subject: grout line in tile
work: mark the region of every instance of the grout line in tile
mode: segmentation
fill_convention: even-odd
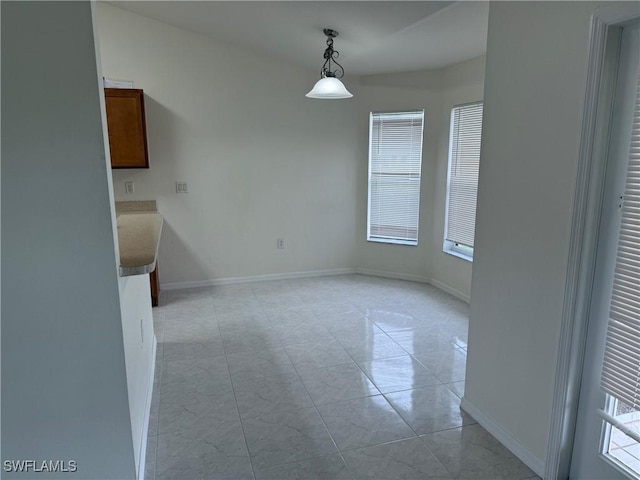
[[[449,470],[433,451],[431,451],[426,443],[422,438],[420,435],[418,437],[422,444],[425,448],[442,468],[450,475],[451,475],[452,479],[456,478],[456,476],[453,472]]]
[[[349,474],[352,479],[355,479],[355,476],[350,466],[343,456],[342,452],[338,452],[338,454],[346,467]]]
[[[370,378],[360,365],[355,359],[351,353],[350,353],[343,347],[345,351],[351,358],[357,367],[361,372],[374,386],[379,393],[397,414],[400,418],[409,428],[414,434],[419,437],[419,435],[415,431],[406,421],[395,408],[391,402],[387,398],[379,389],[375,382]],[[338,448],[337,444],[329,432],[330,435],[339,452],[345,451]],[[338,343],[340,343],[334,334],[330,330],[330,333]],[[358,397],[361,398],[366,398],[378,395],[376,393],[372,395],[368,395],[364,397]],[[323,423],[325,422],[318,409],[318,413],[322,419]],[[314,405],[316,404],[315,400],[312,398]],[[326,427],[328,432],[329,430],[325,423],[325,429]],[[334,403],[333,401],[328,403]],[[317,410],[317,404],[316,407]]]
[[[366,449],[368,448],[389,445],[409,440],[416,439],[420,439],[420,435],[414,435],[408,437],[382,442],[377,443],[369,445],[356,447],[347,448],[339,451],[339,453],[347,453],[358,450]],[[424,442],[420,442],[425,446]],[[429,450],[430,454],[432,452]]]
[[[308,389],[303,380],[298,369],[291,359],[289,353],[283,345],[283,349],[287,357],[295,370],[299,380],[313,404],[313,408],[320,419],[336,450],[338,452],[340,451],[335,440],[331,434],[322,416],[319,411],[315,400],[308,390]],[[316,318],[317,322],[319,320],[318,316],[314,311],[313,314]],[[333,335],[329,330],[329,333],[333,336]]]
[[[227,367],[227,370],[231,384],[232,391],[234,398],[236,409],[242,432],[244,442],[253,478],[255,480],[256,476],[252,458],[250,450],[249,450],[247,438],[245,432],[243,420],[239,410],[239,406],[235,389],[233,378],[231,374],[227,353],[226,348],[224,342],[222,342],[222,346],[225,358],[225,362]],[[212,305],[213,311],[215,316],[219,334],[221,335],[220,326],[217,322],[217,314],[215,304],[214,306],[212,301]]]
[[[391,407],[405,423],[414,434],[418,437],[420,437],[420,433],[419,435],[415,430],[404,418],[401,414],[400,412],[394,405],[387,397],[388,393],[386,394],[382,394],[383,397]],[[388,392],[391,393],[398,393],[396,392]],[[405,391],[409,391],[407,390],[402,390]],[[413,389],[408,389],[411,390]]]
[[[387,445],[401,442],[413,439],[420,438],[419,434],[413,436],[405,437],[400,439],[396,439],[388,441],[376,443],[364,446],[353,447],[344,449],[339,449],[335,452],[307,456],[291,461],[271,465],[263,468],[274,468],[280,466],[294,464],[303,461],[311,460],[312,459],[335,455],[339,455],[343,460],[345,464],[351,473],[349,466],[342,454],[358,450],[365,449],[372,447]],[[427,449],[433,456],[433,453],[427,448]],[[425,442],[421,442],[426,447]]]
[[[391,404],[382,394],[378,394],[365,397],[360,397],[356,399],[342,400],[342,402],[353,400],[357,400],[361,398],[369,398],[373,396],[382,396],[398,414],[400,418],[410,429],[413,433],[413,436],[406,437],[399,439],[384,441],[363,446],[344,448],[341,449],[335,445],[340,453],[365,448],[392,443],[413,438],[420,437],[407,423]],[[337,401],[332,403],[338,403]],[[329,404],[323,404],[326,405],[331,405]],[[320,414],[321,418],[323,416]]]
[[[268,469],[279,467],[286,465],[291,465],[300,462],[307,461],[318,458],[337,455],[343,458],[340,451],[335,452],[327,453],[307,456],[291,461],[284,462],[266,466],[262,468],[263,470]],[[346,466],[346,461],[345,464]]]

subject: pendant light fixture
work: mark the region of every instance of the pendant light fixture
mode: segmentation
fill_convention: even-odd
[[[321,70],[321,78],[314,86],[310,92],[306,94],[306,97],[320,99],[338,99],[351,98],[353,96],[339,79],[344,76],[344,69],[336,60],[339,56],[339,52],[333,49],[333,39],[338,36],[338,32],[329,28],[322,30],[327,37],[326,43],[327,47],[324,52],[324,57],[325,61]],[[332,63],[336,65],[332,71]]]

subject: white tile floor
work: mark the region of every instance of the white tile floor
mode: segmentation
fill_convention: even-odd
[[[468,305],[432,287],[409,282],[356,275],[347,275],[162,292],[160,307],[154,309],[154,322],[159,343],[145,476],[149,479],[451,479],[519,479],[536,478],[532,472],[459,408],[465,377]]]

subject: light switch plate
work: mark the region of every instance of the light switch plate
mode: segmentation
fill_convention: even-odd
[[[132,181],[126,181],[125,184],[125,194],[133,194],[135,193],[134,182]]]
[[[176,193],[188,193],[188,186],[186,182],[182,181],[176,181]]]

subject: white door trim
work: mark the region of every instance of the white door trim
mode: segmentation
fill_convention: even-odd
[[[608,35],[611,27],[637,16],[640,10],[635,2],[602,8],[592,16],[584,111],[574,201],[569,252],[560,335],[557,353],[557,364],[544,478],[548,480],[563,480],[568,479],[572,453],[586,337],[589,306],[592,287],[603,186],[606,151],[608,143],[608,127],[611,113],[613,88],[611,75],[605,64]]]

